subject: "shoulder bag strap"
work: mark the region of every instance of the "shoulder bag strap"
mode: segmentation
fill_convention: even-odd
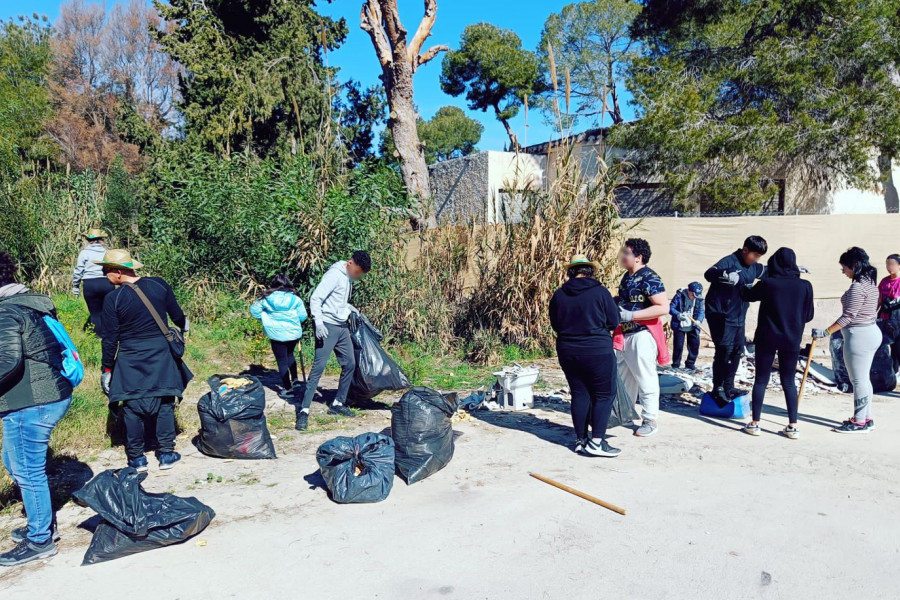
[[[141,289],[133,283],[123,283],[128,287],[134,291],[153,317],[159,327],[162,334],[168,338],[169,334],[169,328],[167,327],[157,311]]]

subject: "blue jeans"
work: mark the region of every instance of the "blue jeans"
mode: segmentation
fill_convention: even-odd
[[[47,455],[51,433],[57,424],[65,415],[71,403],[71,397],[52,403],[29,407],[5,414],[2,418],[2,463],[20,489],[28,522],[28,540],[41,545],[50,539],[53,514],[50,491],[46,471]]]

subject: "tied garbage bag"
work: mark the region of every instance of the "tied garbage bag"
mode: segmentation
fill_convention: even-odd
[[[197,447],[203,454],[215,457],[237,459],[276,459],[277,455],[267,426],[264,412],[265,408],[265,395],[263,387],[257,378],[250,376],[243,376],[251,383],[235,388],[228,388],[223,382],[227,377],[215,374],[207,380],[211,390],[199,400],[197,408],[201,424]]]
[[[350,320],[351,337],[354,348],[356,364],[354,375],[348,395],[355,400],[368,400],[387,390],[401,390],[411,387],[408,379],[399,367],[380,345],[384,337],[365,316],[353,314]]]
[[[437,391],[426,387],[414,387],[403,395],[399,402],[392,407],[391,433],[396,447],[396,462],[397,472],[410,484],[420,481],[444,468],[452,459],[454,451],[453,432],[451,418],[457,411],[457,401],[456,394],[443,395]]]
[[[395,451],[392,439],[384,435],[372,433],[366,433],[354,438],[346,437],[338,437],[321,445],[317,450],[316,457],[323,477],[333,500],[338,503],[370,503],[379,502],[387,498],[393,486]]]
[[[76,501],[95,510],[104,519],[96,528],[90,545],[84,557],[82,565],[94,564],[150,550],[183,542],[203,531],[216,515],[212,509],[193,497],[185,498],[167,494],[155,494],[146,492],[140,484],[148,476],[130,467],[118,470],[107,470],[97,476],[74,494]]]
[[[617,370],[616,374],[617,382],[617,393],[608,422],[607,427],[612,428],[623,425],[631,425],[633,421],[638,419],[639,416],[636,410],[634,400],[629,398],[624,385],[619,375]]]

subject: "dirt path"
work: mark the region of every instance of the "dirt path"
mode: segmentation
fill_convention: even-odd
[[[900,587],[895,572],[900,543],[900,449],[896,443],[900,409],[897,398],[879,398],[874,407],[878,430],[867,436],[840,436],[827,429],[850,413],[850,397],[821,394],[803,403],[800,441],[791,441],[775,434],[786,422],[779,397],[771,397],[763,423],[766,432],[757,439],[738,432],[738,423],[702,418],[688,403],[666,403],[658,436],[640,440],[621,427],[611,431],[624,454],[616,460],[582,458],[568,450],[571,432],[564,405],[548,405],[518,414],[480,412],[459,423],[456,456],[447,468],[425,481],[408,487],[399,478],[385,503],[342,507],[329,501],[316,476],[315,448],[336,432],[280,436],[278,461],[228,462],[205,457],[183,442],[185,461],[164,475],[152,467],[145,488],[196,496],[217,510],[216,520],[201,536],[184,544],[89,567],[79,566],[91,534],[77,526],[92,516],[91,511],[68,505],[59,514],[64,533],[63,551],[48,563],[0,573],[2,598],[167,599],[307,597],[316,599],[377,598],[594,599],[600,597],[655,599],[845,598],[900,598]],[[554,478],[628,509],[622,517],[529,478],[530,470]],[[375,411],[347,424],[347,433],[378,431],[389,425],[387,410]],[[95,472],[120,463],[102,459],[90,465]]]

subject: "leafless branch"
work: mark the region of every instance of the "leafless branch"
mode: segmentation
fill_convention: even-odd
[[[450,50],[450,47],[446,45],[437,45],[432,47],[425,52],[417,56],[413,67],[416,68],[430,61],[442,52],[446,52]]]
[[[425,4],[424,15],[408,48],[408,56],[410,61],[415,65],[414,59],[419,56],[422,48],[427,38],[431,36],[431,33],[436,20],[437,0],[425,0]],[[417,64],[423,64],[428,61],[417,60]]]
[[[382,67],[385,67],[392,62],[391,48],[382,25],[383,18],[380,6],[378,0],[368,0],[363,3],[360,16],[361,28],[369,34],[372,40],[377,56]]]

